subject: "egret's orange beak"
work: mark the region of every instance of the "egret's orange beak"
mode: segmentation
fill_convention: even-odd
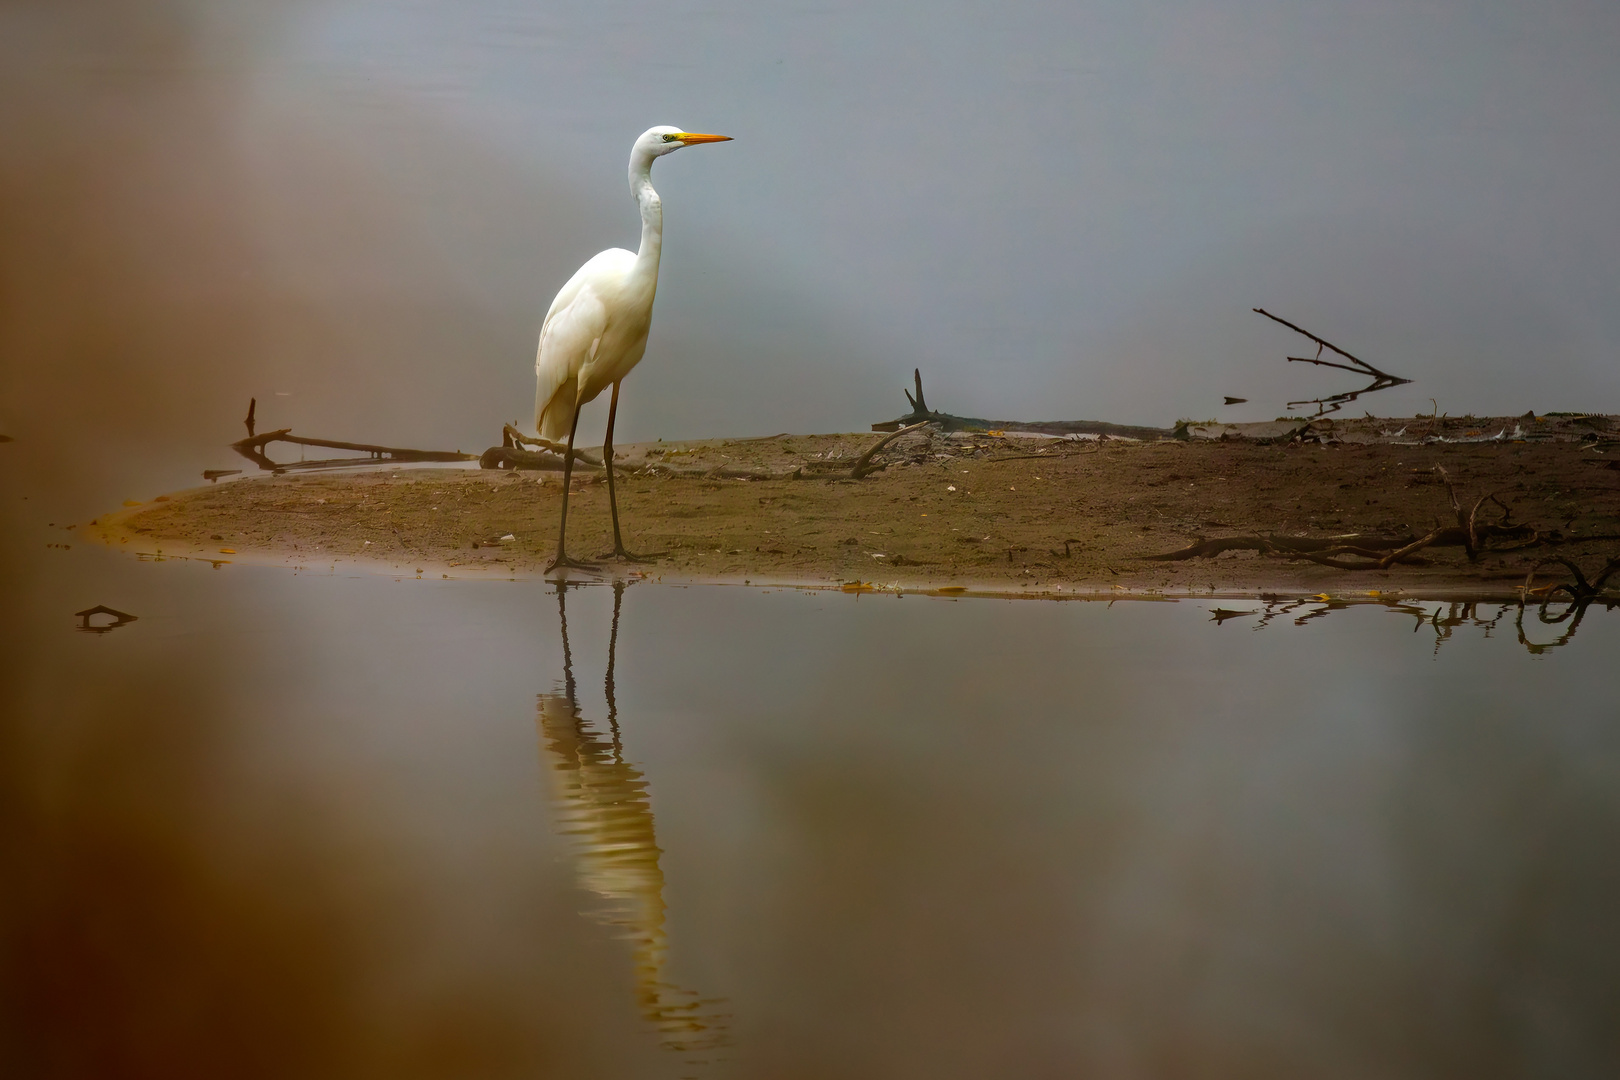
[[[685,145],[726,141],[731,141],[732,137],[715,134],[689,133],[682,132],[675,137]]]

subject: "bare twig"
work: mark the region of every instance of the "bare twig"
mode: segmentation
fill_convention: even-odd
[[[1493,491],[1479,498],[1470,511],[1464,511],[1451,478],[1442,465],[1436,465],[1434,469],[1441,477],[1445,484],[1458,525],[1462,533],[1466,554],[1470,561],[1476,561],[1482,548],[1479,528],[1476,524],[1478,512],[1485,502],[1495,500],[1504,511],[1501,525],[1494,527],[1498,530],[1503,529],[1512,512],[1497,497],[1499,492]]]
[[[1463,530],[1463,536],[1465,551],[1470,561],[1476,560],[1477,555],[1472,527],[1472,518],[1463,511],[1454,485],[1444,466],[1436,464],[1433,469],[1441,478],[1446,487],[1452,508],[1458,524]]]
[[[1376,563],[1378,569],[1386,569],[1394,563],[1408,558],[1416,552],[1437,542],[1446,530],[1442,529],[1436,529],[1430,533],[1397,550],[1386,555]]]
[[[1468,542],[1467,549],[1471,559],[1476,558],[1480,547],[1476,525],[1478,512],[1485,502],[1496,498],[1497,492],[1492,492],[1478,498],[1468,515],[1464,527]]]
[[[1318,360],[1302,360],[1298,361],[1338,367],[1377,376],[1391,377],[1368,363],[1297,325],[1259,308],[1251,309],[1309,338],[1320,346],[1327,348],[1351,361],[1357,367],[1351,368],[1341,364]]]

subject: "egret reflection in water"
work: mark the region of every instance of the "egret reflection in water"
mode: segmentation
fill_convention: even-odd
[[[566,618],[566,582],[556,585],[565,673],[560,691],[538,695],[537,721],[542,745],[542,766],[552,783],[560,830],[575,839],[575,865],[580,884],[606,902],[588,914],[631,943],[638,1010],[667,1048],[678,1053],[699,1053],[728,1044],[723,999],[706,999],[667,980],[669,950],[664,885],[648,784],[643,773],[626,759],[618,721],[614,681],[614,658],[625,583],[616,581],[605,684],[607,733],[585,718],[578,704]]]

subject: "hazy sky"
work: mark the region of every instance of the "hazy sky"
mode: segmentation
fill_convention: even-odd
[[[25,430],[43,399],[114,387],[113,401],[84,407],[114,424],[137,389],[183,427],[208,414],[199,447],[235,438],[245,398],[258,394],[264,423],[341,436],[481,448],[507,419],[531,424],[534,336],[555,289],[595,250],[636,243],[637,221],[624,176],[630,141],[655,122],[737,136],[660,161],[653,175],[667,208],[663,275],[648,358],[626,384],[621,430],[627,438],[860,428],[904,411],[900,389],[920,366],[935,407],[993,417],[1168,423],[1179,417],[1270,418],[1291,398],[1351,388],[1351,377],[1284,363],[1304,342],[1249,311],[1263,305],[1416,382],[1366,401],[1376,413],[1467,412],[1620,408],[1620,7],[1610,3],[869,3],[357,2],[132,4],[67,1],[0,7],[5,323],[0,325],[0,431]],[[69,346],[64,328],[88,316],[102,337]],[[1224,393],[1254,402],[1223,410]]]

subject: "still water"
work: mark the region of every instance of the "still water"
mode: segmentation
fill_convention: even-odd
[[[1612,675],[1620,620],[1595,608],[1565,645],[1536,653],[1521,642],[1514,608],[1272,606],[1214,602],[1054,603],[665,586],[557,588],[543,583],[424,581],[133,558],[82,546],[33,557],[3,631],[9,673],[0,694],[0,830],[14,870],[4,895],[4,1055],[31,1076],[444,1077],[1255,1077],[1612,1076],[1619,1061],[1620,733]],[[107,633],[78,632],[72,613],[100,602],[139,617]],[[1567,629],[1530,614],[1522,629],[1531,642],[1555,642]]]

